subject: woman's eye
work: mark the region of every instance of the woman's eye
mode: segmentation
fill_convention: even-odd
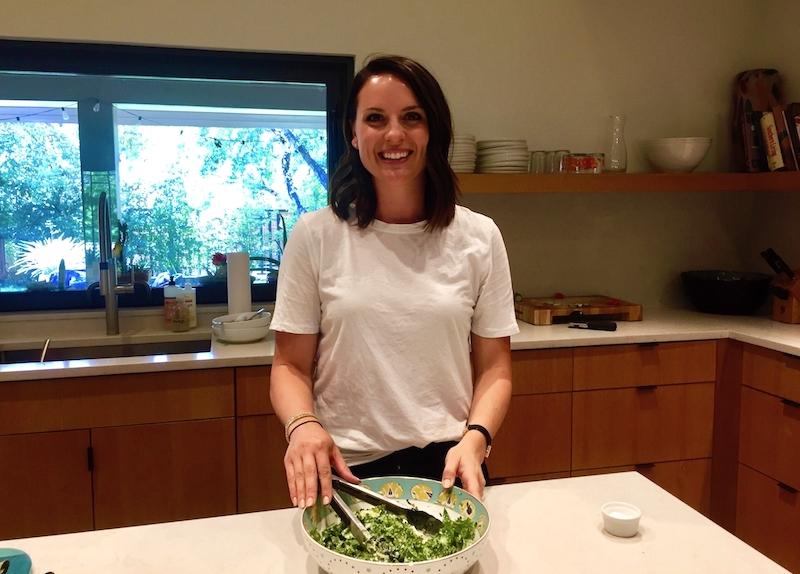
[[[415,122],[419,122],[424,120],[424,118],[421,113],[417,112],[409,112],[406,116],[406,120],[408,121]]]
[[[367,115],[365,119],[366,122],[371,123],[376,123],[382,121],[383,117],[379,114],[375,113],[372,113]]]

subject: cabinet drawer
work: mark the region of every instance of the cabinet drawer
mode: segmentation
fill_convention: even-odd
[[[707,516],[710,514],[711,485],[711,476],[712,460],[708,458],[700,459],[658,463],[645,465],[631,465],[620,467],[579,471],[574,471],[571,476],[582,476],[615,472],[636,471],[695,509]]]
[[[100,529],[215,516],[236,513],[236,478],[235,425],[233,418],[93,429],[91,435],[94,458],[94,479],[95,528]]]
[[[497,478],[557,472],[561,471],[568,472],[570,468],[570,454],[571,426],[570,421],[571,393],[549,393],[536,395],[526,395],[512,397],[507,415],[493,442],[492,452],[487,462],[490,478]]]
[[[291,507],[283,459],[287,447],[284,435],[284,427],[275,415],[261,415],[237,418],[237,425],[238,513],[249,512]]]
[[[745,385],[800,403],[800,357],[794,356],[763,348],[750,345],[745,345],[743,356],[742,373],[742,381]]]
[[[0,435],[162,422],[227,417],[234,416],[234,386],[233,368],[101,376],[47,380],[0,383],[0,404],[14,405],[0,416]]]
[[[58,432],[29,434],[0,437],[0,460],[2,464],[0,475],[0,532],[0,540],[91,530],[93,526],[92,487],[92,477],[88,465],[88,448],[91,442],[88,429]]]
[[[659,385],[715,381],[716,377],[716,340],[666,343],[651,345],[622,345],[575,348],[574,353],[574,390],[633,387],[648,385]]]
[[[573,470],[712,457],[714,382],[682,385],[669,385],[643,389],[624,389],[574,392],[573,397]]]
[[[736,522],[736,535],[744,541],[792,572],[800,572],[800,493],[789,491],[779,486],[776,481],[740,463],[738,477],[738,488]]]
[[[739,458],[741,462],[762,473],[800,490],[800,405],[789,403],[769,394],[743,386],[741,396],[740,441]]]
[[[270,384],[271,366],[255,366],[253,367],[236,367],[236,416],[243,416],[275,413],[270,401]]]
[[[511,356],[513,394],[518,395],[559,392],[568,392],[572,390],[573,367],[573,349],[548,349],[546,350],[534,350],[512,351]]]

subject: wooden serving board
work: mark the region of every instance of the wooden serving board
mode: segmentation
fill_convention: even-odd
[[[601,295],[590,295],[588,296],[566,296],[562,298],[551,297],[537,298],[527,298],[515,302],[516,317],[522,321],[536,325],[551,325],[556,317],[566,317],[575,311],[581,311],[584,315],[601,316],[605,320],[640,321],[643,317],[643,311],[641,305]]]

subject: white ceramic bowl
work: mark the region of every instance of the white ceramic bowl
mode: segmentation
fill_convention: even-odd
[[[320,502],[301,513],[301,527],[305,547],[321,569],[330,574],[430,574],[463,574],[478,561],[488,540],[489,520],[488,512],[481,502],[458,487],[445,492],[440,482],[431,480],[406,477],[380,477],[362,480],[361,484],[392,498],[412,500],[418,507],[435,511],[440,515],[446,511],[454,518],[465,516],[471,518],[476,526],[476,538],[472,544],[460,552],[438,559],[413,563],[396,563],[374,562],[351,558],[332,551],[316,542],[309,533],[314,528],[322,530],[340,520],[330,507],[322,506]],[[346,494],[341,497],[355,510],[371,506],[353,499]]]
[[[271,312],[263,311],[260,317],[245,321],[235,321],[235,319],[241,315],[235,314],[225,315],[212,319],[212,326],[223,326],[226,331],[232,330],[257,328],[264,327],[268,327],[271,321]]]
[[[602,506],[603,521],[605,530],[614,536],[623,537],[632,537],[637,534],[641,515],[641,511],[635,506],[631,504],[623,502],[608,502]]]
[[[245,328],[231,328],[232,323],[226,323],[221,325],[217,324],[212,324],[211,329],[212,333],[218,340],[230,343],[248,343],[257,341],[263,339],[269,332],[269,325],[253,326]]]
[[[679,172],[686,173],[694,171],[706,156],[710,148],[713,139],[702,137],[691,137],[687,138],[664,138],[651,140],[643,142],[643,148],[650,163],[658,172]]]

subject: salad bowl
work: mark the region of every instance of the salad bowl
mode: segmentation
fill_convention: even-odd
[[[410,501],[418,507],[442,516],[446,513],[453,520],[465,517],[473,522],[475,529],[474,539],[463,549],[446,556],[430,560],[395,563],[368,560],[350,557],[330,549],[316,540],[312,533],[319,533],[341,521],[330,506],[323,506],[320,501],[303,511],[300,518],[303,541],[308,552],[321,569],[330,574],[393,574],[399,572],[410,574],[426,574],[435,572],[445,574],[463,574],[479,560],[487,541],[490,522],[488,512],[482,502],[460,488],[443,489],[440,481],[408,477],[389,477],[363,479],[360,484],[387,497]],[[371,504],[362,501],[345,493],[340,494],[353,511],[371,508]],[[397,547],[396,553],[403,555],[403,548]]]

